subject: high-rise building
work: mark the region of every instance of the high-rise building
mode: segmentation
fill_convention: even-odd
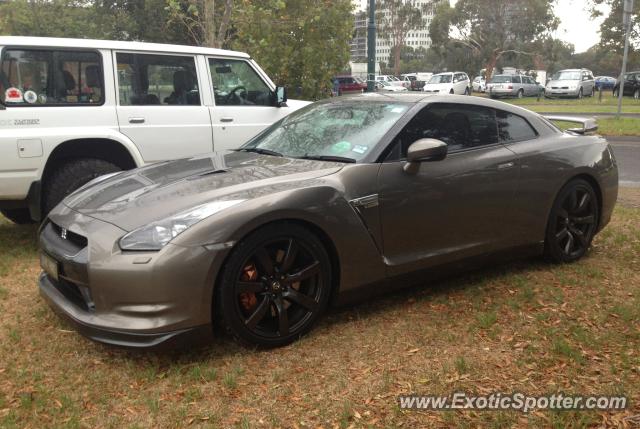
[[[450,0],[404,0],[413,4],[414,6],[424,10],[425,18],[425,27],[410,31],[407,35],[405,44],[413,49],[422,47],[428,49],[431,45],[431,41],[429,37],[429,27],[435,14],[436,8],[442,3]],[[368,18],[367,14],[368,0],[353,0],[355,10],[354,17],[355,28],[354,37],[351,42],[351,59],[357,59],[364,58],[367,54],[367,23]],[[378,35],[376,42],[376,60],[380,62],[388,63],[393,50],[393,42]]]

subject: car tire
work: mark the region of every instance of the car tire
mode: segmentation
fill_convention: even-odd
[[[637,89],[634,91],[633,98],[637,100],[638,99],[640,99],[640,89]]]
[[[613,97],[617,97],[616,98],[619,96],[619,88],[614,88],[613,91]]]
[[[517,97],[518,99],[522,99],[524,97],[524,93],[523,89],[519,89],[517,93]]]
[[[449,93],[450,94],[455,94],[454,91],[454,89],[452,88]]]
[[[242,343],[262,347],[278,347],[291,343],[309,331],[328,306],[331,290],[331,261],[320,239],[307,229],[295,223],[277,223],[258,229],[239,242],[231,252],[224,266],[215,294],[217,319],[225,330]],[[298,274],[306,273],[299,282],[292,281]]]
[[[578,93],[577,98],[578,99],[582,99],[583,97],[583,90],[581,87]]]
[[[0,210],[0,212],[8,219],[14,223],[20,225],[36,223],[31,217],[30,212],[28,208],[18,208],[16,209],[4,209]]]
[[[468,87],[465,90],[464,95],[468,95],[467,96],[471,95],[471,92]]]
[[[558,194],[550,212],[545,237],[544,251],[546,258],[555,263],[569,263],[580,259],[587,252],[598,226],[599,216],[599,206],[597,196],[591,184],[583,179],[574,179],[565,185]]]
[[[43,194],[42,206],[43,210],[44,217],[68,195],[88,182],[99,176],[119,171],[121,171],[121,168],[112,163],[100,159],[90,158],[80,158],[67,161],[54,170],[49,177],[45,180],[46,187]]]

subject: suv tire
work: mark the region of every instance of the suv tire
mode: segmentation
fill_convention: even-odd
[[[45,216],[68,195],[88,182],[99,176],[119,171],[122,169],[112,163],[100,159],[90,158],[79,158],[66,161],[55,169],[46,181],[46,188],[43,194],[43,217]]]

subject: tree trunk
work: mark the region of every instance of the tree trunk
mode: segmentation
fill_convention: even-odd
[[[400,64],[401,50],[402,46],[401,45],[397,45],[394,49],[394,74],[395,76],[399,76],[400,68]]]
[[[234,0],[225,0],[225,7],[221,21],[218,28],[217,42],[218,46],[217,47],[222,48],[226,42],[227,38],[227,30],[228,30],[232,12]]]
[[[498,59],[499,59],[501,53],[499,49],[494,49],[485,67],[486,81],[489,81],[491,78]]]
[[[219,47],[218,42],[216,38],[215,23],[215,0],[204,0],[203,9],[202,26],[204,34],[203,35],[203,45],[210,47]]]

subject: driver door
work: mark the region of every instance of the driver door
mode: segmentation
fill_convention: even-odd
[[[495,110],[467,104],[437,103],[426,107],[413,118],[396,138],[391,151],[381,166],[378,178],[379,206],[381,219],[384,254],[390,276],[452,261],[504,247],[509,240],[512,206],[518,179],[518,162],[516,154],[499,142],[498,123]],[[421,163],[415,172],[405,172],[407,147],[419,138],[436,138],[448,144],[448,154],[445,160]]]
[[[252,66],[248,60],[240,59],[216,58],[208,58],[209,71],[214,92],[214,105],[210,107],[210,113],[213,130],[213,144],[215,152],[237,148],[271,124],[290,113],[289,107],[275,107],[275,98],[272,89]]]

